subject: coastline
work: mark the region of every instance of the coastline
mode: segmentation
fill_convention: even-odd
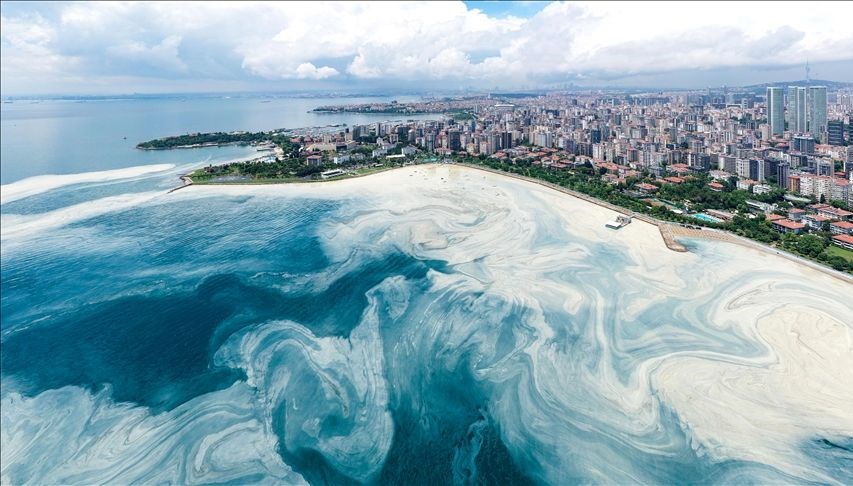
[[[193,184],[197,187],[234,187],[247,186],[251,187],[274,186],[307,186],[312,185],[321,187],[374,175],[387,174],[400,170],[417,168],[460,167],[477,170],[525,182],[529,182],[611,211],[624,215],[630,216],[635,220],[655,226],[665,247],[671,251],[678,253],[690,253],[688,248],[677,240],[688,238],[720,241],[734,244],[770,255],[778,256],[848,283],[853,283],[853,276],[833,269],[789,253],[783,250],[768,246],[726,231],[707,228],[700,230],[688,228],[666,221],[661,221],[644,214],[637,213],[573,190],[537,179],[471,164],[461,163],[428,163],[386,168],[378,171],[346,177],[317,181],[291,181],[248,183],[243,182],[227,183],[209,183]],[[186,184],[176,189],[181,189],[191,184]]]
[[[370,111],[348,110],[326,110],[314,109],[307,112],[308,113],[333,114],[347,113],[351,114],[384,115],[433,115],[431,114],[439,115],[445,112],[438,112],[420,111],[412,112],[390,111]]]
[[[727,231],[710,228],[697,229],[687,228],[682,225],[656,219],[644,214],[640,214],[561,186],[536,179],[469,164],[457,163],[457,165],[506,176],[540,185],[606,208],[648,223],[657,226],[665,244],[670,250],[678,252],[688,252],[688,248],[678,242],[678,238],[689,238],[722,241],[739,245],[777,255],[795,263],[803,264],[811,268],[840,279],[849,283],[853,283],[853,276],[811,261],[780,249],[769,246]]]
[[[409,166],[398,166],[394,167],[384,167],[369,171],[364,173],[337,177],[322,180],[284,179],[261,179],[254,182],[238,181],[233,182],[225,181],[218,181],[192,182],[188,174],[181,176],[181,180],[188,179],[194,184],[200,186],[264,186],[268,185],[273,186],[280,185],[303,184],[315,184],[327,182],[334,182],[360,178],[381,173],[404,168]],[[184,186],[173,189],[176,190]]]
[[[191,144],[189,145],[179,145],[167,147],[141,147],[137,145],[135,148],[139,150],[150,151],[159,151],[179,149],[192,149],[199,148],[222,147],[238,145],[249,145],[249,143],[243,142],[223,142],[221,143]]]

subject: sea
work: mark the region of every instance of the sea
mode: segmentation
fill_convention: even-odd
[[[309,99],[249,95],[191,98],[17,101],[2,105],[2,186],[0,190],[0,481],[4,484],[735,484],[853,484],[853,308],[850,283],[771,255],[727,243],[688,240],[689,253],[672,253],[661,243],[656,228],[637,221],[616,232],[603,228],[610,211],[528,183],[464,168],[424,165],[326,184],[176,188],[179,176],[194,167],[252,156],[251,148],[232,147],[146,152],[133,149],[138,141],[190,131],[253,130],[375,122],[388,116],[307,113],[315,105],[363,101],[351,98]]]
[[[145,96],[114,98],[40,99],[23,99],[5,100],[0,106],[0,183],[7,184],[32,176],[51,174],[72,174],[157,164],[188,164],[209,158],[214,162],[245,156],[248,149],[237,147],[210,148],[191,151],[142,151],[134,148],[137,143],[155,138],[189,133],[239,130],[254,131],[293,128],[362,124],[400,118],[385,114],[331,113],[310,112],[315,108],[328,105],[414,100],[419,98],[409,95],[393,97],[297,97],[275,94],[229,94],[225,95]],[[434,118],[439,115],[408,115],[407,119]]]

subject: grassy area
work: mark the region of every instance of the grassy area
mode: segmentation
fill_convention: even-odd
[[[286,177],[268,178],[264,177],[230,180],[222,180],[222,177],[232,177],[228,176],[199,177],[192,174],[190,175],[195,185],[247,185],[297,183],[306,183],[332,181],[347,179],[369,175],[401,167],[398,165],[391,166],[371,167],[364,167],[353,170],[343,175],[327,179],[317,178],[317,179],[297,177]]]
[[[290,183],[311,182],[298,178],[277,178],[273,179],[267,178],[247,179],[239,180],[217,180],[214,178],[208,178],[204,179],[193,179],[193,185],[235,185],[258,184],[271,184]]]
[[[827,255],[833,256],[837,256],[843,258],[849,262],[853,262],[853,251],[845,249],[833,244],[829,246],[824,250]]]
[[[445,113],[445,115],[455,120],[460,121],[475,119],[475,115],[471,113],[467,112],[463,112],[459,111],[460,112],[449,112]]]

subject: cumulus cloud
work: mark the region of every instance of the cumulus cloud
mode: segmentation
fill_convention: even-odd
[[[773,9],[759,3],[621,3],[553,2],[530,17],[507,15],[493,16],[459,2],[228,3],[88,2],[4,6],[2,36],[2,78],[4,90],[17,90],[41,82],[61,86],[75,79],[96,82],[128,78],[295,83],[301,80],[347,83],[376,80],[408,82],[458,80],[492,86],[590,78],[611,79],[681,70],[800,65],[808,58],[812,63],[853,60],[853,35],[848,23],[853,14],[853,4],[816,2]]]
[[[296,77],[302,79],[306,78],[311,79],[325,79],[339,74],[337,70],[328,66],[318,67],[311,63],[302,63],[295,69]]]
[[[57,35],[54,27],[39,15],[30,15],[13,18],[0,15],[0,32],[2,32],[2,57],[2,71],[4,75],[9,74],[21,75],[28,74],[35,76],[50,76],[59,74],[66,70],[73,70],[79,60],[72,56],[62,55],[53,48]]]

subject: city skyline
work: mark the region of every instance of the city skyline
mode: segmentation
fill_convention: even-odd
[[[563,86],[620,87],[686,89],[725,85],[736,86],[803,78],[803,65],[810,63],[813,79],[853,81],[853,38],[844,20],[848,4],[812,3],[796,17],[767,9],[758,3],[667,5],[568,2],[482,2],[319,4],[292,3],[210,4],[117,3],[34,3],[4,2],[2,17],[2,86],[4,95],[41,94],[83,94],[319,90],[545,89]]]

